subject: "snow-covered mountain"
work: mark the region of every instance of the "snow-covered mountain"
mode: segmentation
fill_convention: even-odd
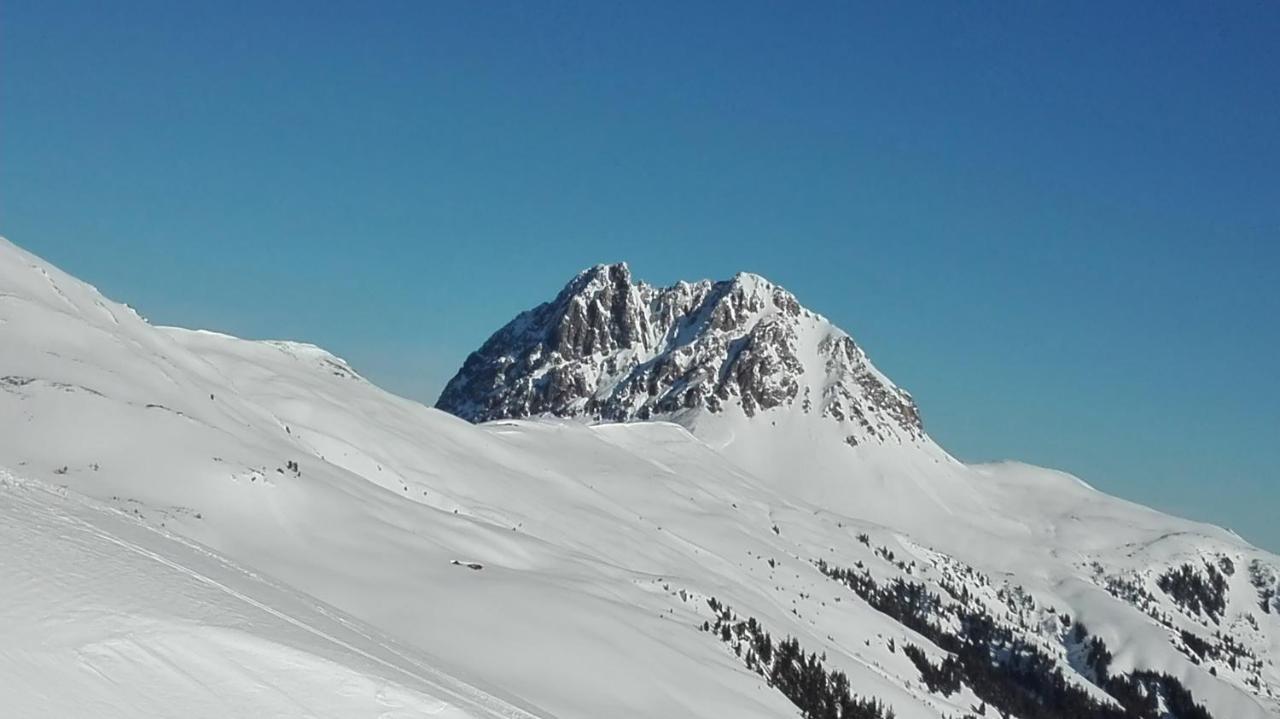
[[[437,407],[474,422],[529,416],[586,417],[600,422],[687,418],[696,413],[740,413],[749,417],[778,408],[821,417],[841,426],[848,444],[915,441],[924,437],[917,408],[909,395],[876,370],[850,336],[799,304],[794,295],[756,275],[742,273],[724,282],[681,283],[662,289],[633,281],[627,264],[599,265],[580,273],[551,301],[519,315],[474,352],[443,392]]]
[[[381,391],[339,358],[306,343],[247,341],[215,333],[158,327],[38,258],[0,239],[0,704],[27,716],[252,716],[693,717],[921,717],[1268,717],[1280,714],[1280,559],[1219,528],[1168,516],[1106,496],[1065,474],[1014,463],[967,467],[925,436],[909,397],[880,375],[846,335],[758,277],[657,289],[634,284],[620,265],[587,271],[553,302],[520,316],[470,359],[441,402],[478,425]]]

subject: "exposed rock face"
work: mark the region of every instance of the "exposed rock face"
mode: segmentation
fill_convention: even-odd
[[[921,439],[924,435],[918,411],[910,396],[878,372],[850,337],[820,316],[801,307],[793,295],[756,275],[740,274],[728,281],[684,283],[661,289],[633,281],[626,264],[598,265],[579,274],[551,301],[519,315],[471,354],[441,395],[437,407],[474,422],[535,416],[577,417],[595,421],[623,421],[681,417],[698,410],[719,413],[736,404],[749,418],[782,408],[827,418],[848,426],[848,442]]]

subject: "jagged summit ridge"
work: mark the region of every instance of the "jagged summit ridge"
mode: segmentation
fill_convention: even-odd
[[[924,435],[918,411],[911,397],[876,370],[853,339],[821,316],[802,307],[793,294],[757,275],[742,272],[726,281],[680,282],[664,289],[635,281],[626,263],[590,267],[573,278],[553,300],[520,314],[471,354],[443,392],[436,406],[473,422],[536,416],[571,417],[610,422],[664,418],[677,420],[698,412],[722,413],[738,409],[748,417],[783,409],[813,415],[846,425],[848,442],[922,439]]]

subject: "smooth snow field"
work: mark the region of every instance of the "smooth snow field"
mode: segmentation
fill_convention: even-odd
[[[352,717],[523,717],[529,714],[434,670],[429,659],[317,601],[264,579],[200,547],[49,485],[0,476],[0,544],[0,578],[6,598],[0,609],[0,700],[5,716],[188,717],[267,716]]]

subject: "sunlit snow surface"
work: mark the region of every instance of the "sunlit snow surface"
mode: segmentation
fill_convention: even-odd
[[[1065,672],[1085,684],[1052,626],[1066,612],[1108,641],[1118,666],[1174,673],[1219,717],[1267,717],[1280,712],[1280,613],[1263,613],[1247,566],[1276,567],[1280,561],[1221,529],[1169,517],[1098,493],[1069,476],[1016,463],[966,467],[932,444],[850,447],[820,425],[783,413],[685,418],[685,426],[657,423],[590,427],[572,423],[498,422],[478,427],[381,391],[336,357],[307,344],[243,341],[219,334],[152,327],[131,311],[7,242],[0,243],[0,518],[0,706],[19,708],[13,716],[300,716],[785,717],[797,711],[699,626],[711,615],[704,600],[713,595],[847,672],[855,693],[881,698],[904,718],[959,715],[977,701],[968,691],[947,697],[929,694],[894,642],[924,642],[815,570],[815,559],[849,567],[860,560],[878,577],[902,576],[932,585],[967,565],[988,578],[992,612],[1006,611],[994,588],[1033,598],[1008,616],[1062,658]],[[1234,636],[1264,662],[1257,673],[1193,665],[1170,629],[1107,589],[1120,579],[1147,588],[1177,629]],[[1168,567],[1224,557],[1233,562],[1226,612],[1216,620],[1182,611],[1155,587],[1155,577]],[[875,551],[882,546],[913,565],[910,574]]]
[[[165,716],[212,717],[245,716],[370,717],[524,717],[526,713],[434,670],[426,657],[308,597],[257,576],[200,547],[133,520],[129,516],[50,486],[0,473],[0,580],[5,600],[0,607],[0,703],[6,716],[111,717]]]

